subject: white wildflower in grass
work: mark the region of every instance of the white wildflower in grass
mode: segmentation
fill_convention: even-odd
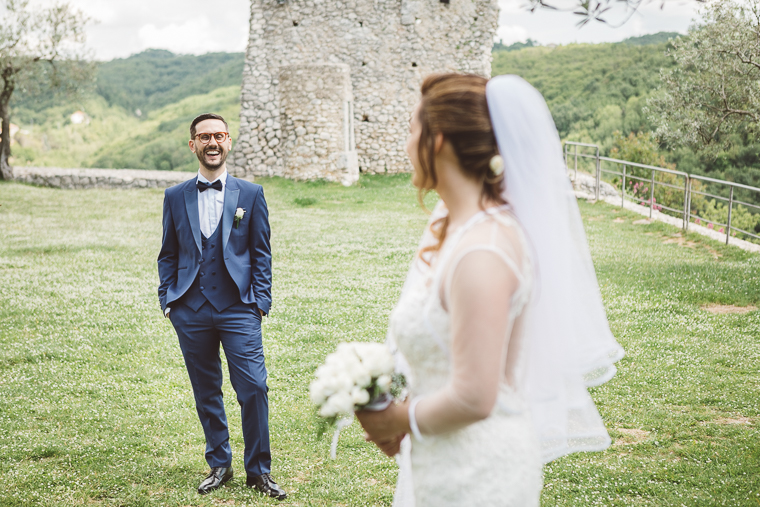
[[[384,344],[354,342],[339,344],[335,352],[328,355],[324,363],[316,370],[315,379],[311,384],[309,390],[310,398],[317,408],[317,412],[322,419],[320,434],[340,418],[352,417],[354,411],[363,409],[369,405],[382,401],[389,402],[394,394],[398,394],[404,386],[403,376],[394,374],[395,362],[390,350]]]

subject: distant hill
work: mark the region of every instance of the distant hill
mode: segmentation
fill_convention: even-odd
[[[189,122],[199,113],[211,111],[218,112],[228,120],[233,138],[237,135],[240,108],[239,99],[244,59],[243,53],[212,53],[200,56],[176,55],[164,50],[148,50],[130,57],[98,64],[95,86],[78,98],[53,97],[29,98],[20,93],[13,99],[13,118],[23,129],[12,149],[14,164],[71,167],[136,168],[174,170],[195,170],[197,162],[187,148]],[[72,112],[83,111],[87,121],[79,125],[72,121]]]
[[[524,42],[516,42],[510,45],[505,45],[501,42],[496,42],[491,50],[495,51],[514,51],[525,48],[539,46],[540,44],[536,41],[529,38]]]
[[[682,35],[677,32],[659,32],[659,33],[629,38],[622,41],[625,44],[641,46],[666,43],[670,40]]]
[[[166,50],[148,50],[125,59],[117,59],[99,65],[97,76],[96,90],[110,105],[119,106],[131,112],[144,114],[193,95],[205,94],[219,88],[234,86],[241,86],[244,61],[244,53],[211,53],[199,56],[185,55],[176,55]]]
[[[46,122],[23,126],[24,135],[18,134],[12,150],[13,164],[66,167],[124,168],[169,170],[197,170],[198,162],[188,147],[190,121],[200,112],[211,111],[219,113],[227,119],[232,137],[236,141],[239,128],[240,86],[231,86],[216,89],[206,94],[192,95],[181,100],[151,111],[139,118],[119,106],[108,105],[103,97],[97,95],[75,105],[67,104],[45,110]],[[73,107],[80,107],[87,117],[87,121],[82,123],[72,121]]]
[[[540,91],[546,99],[562,138],[603,144],[609,149],[615,129],[625,133],[651,130],[651,125],[642,111],[647,99],[660,83],[659,72],[674,65],[672,59],[665,55],[666,43],[653,41],[667,40],[666,33],[636,38],[633,43],[628,42],[601,44],[573,44],[551,48],[538,46],[511,51],[493,51],[492,75],[515,74],[523,77]]]

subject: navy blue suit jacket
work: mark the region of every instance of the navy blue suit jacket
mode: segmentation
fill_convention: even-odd
[[[224,262],[239,291],[242,303],[254,304],[267,315],[270,311],[272,274],[271,265],[270,231],[268,212],[262,186],[227,175],[223,213],[220,223],[224,253]],[[160,281],[158,293],[162,311],[183,296],[198,275],[201,256],[201,235],[198,205],[197,177],[183,183],[166,189],[163,207],[163,237],[161,250],[158,257],[158,269]],[[245,213],[238,227],[234,227],[234,216],[237,208],[243,208]]]

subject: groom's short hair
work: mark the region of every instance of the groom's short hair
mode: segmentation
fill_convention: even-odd
[[[203,121],[211,119],[220,120],[225,124],[225,128],[229,131],[228,125],[226,121],[222,116],[212,113],[203,113],[195,118],[192,122],[190,128],[191,140],[195,139],[196,132],[196,128],[197,124]]]

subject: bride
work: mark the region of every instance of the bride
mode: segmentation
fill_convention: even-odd
[[[369,438],[389,456],[397,455],[401,467],[393,506],[538,506],[542,484],[542,464],[575,451],[599,451],[609,446],[610,439],[586,388],[609,381],[623,352],[610,333],[577,206],[562,159],[560,142],[550,114],[541,94],[518,76],[501,76],[490,80],[470,75],[448,74],[427,77],[421,87],[421,99],[411,120],[407,151],[414,167],[413,182],[421,194],[434,189],[441,198],[421,244],[400,299],[391,316],[388,340],[400,351],[401,370],[407,374],[410,396],[380,412],[361,411],[357,415]]]

